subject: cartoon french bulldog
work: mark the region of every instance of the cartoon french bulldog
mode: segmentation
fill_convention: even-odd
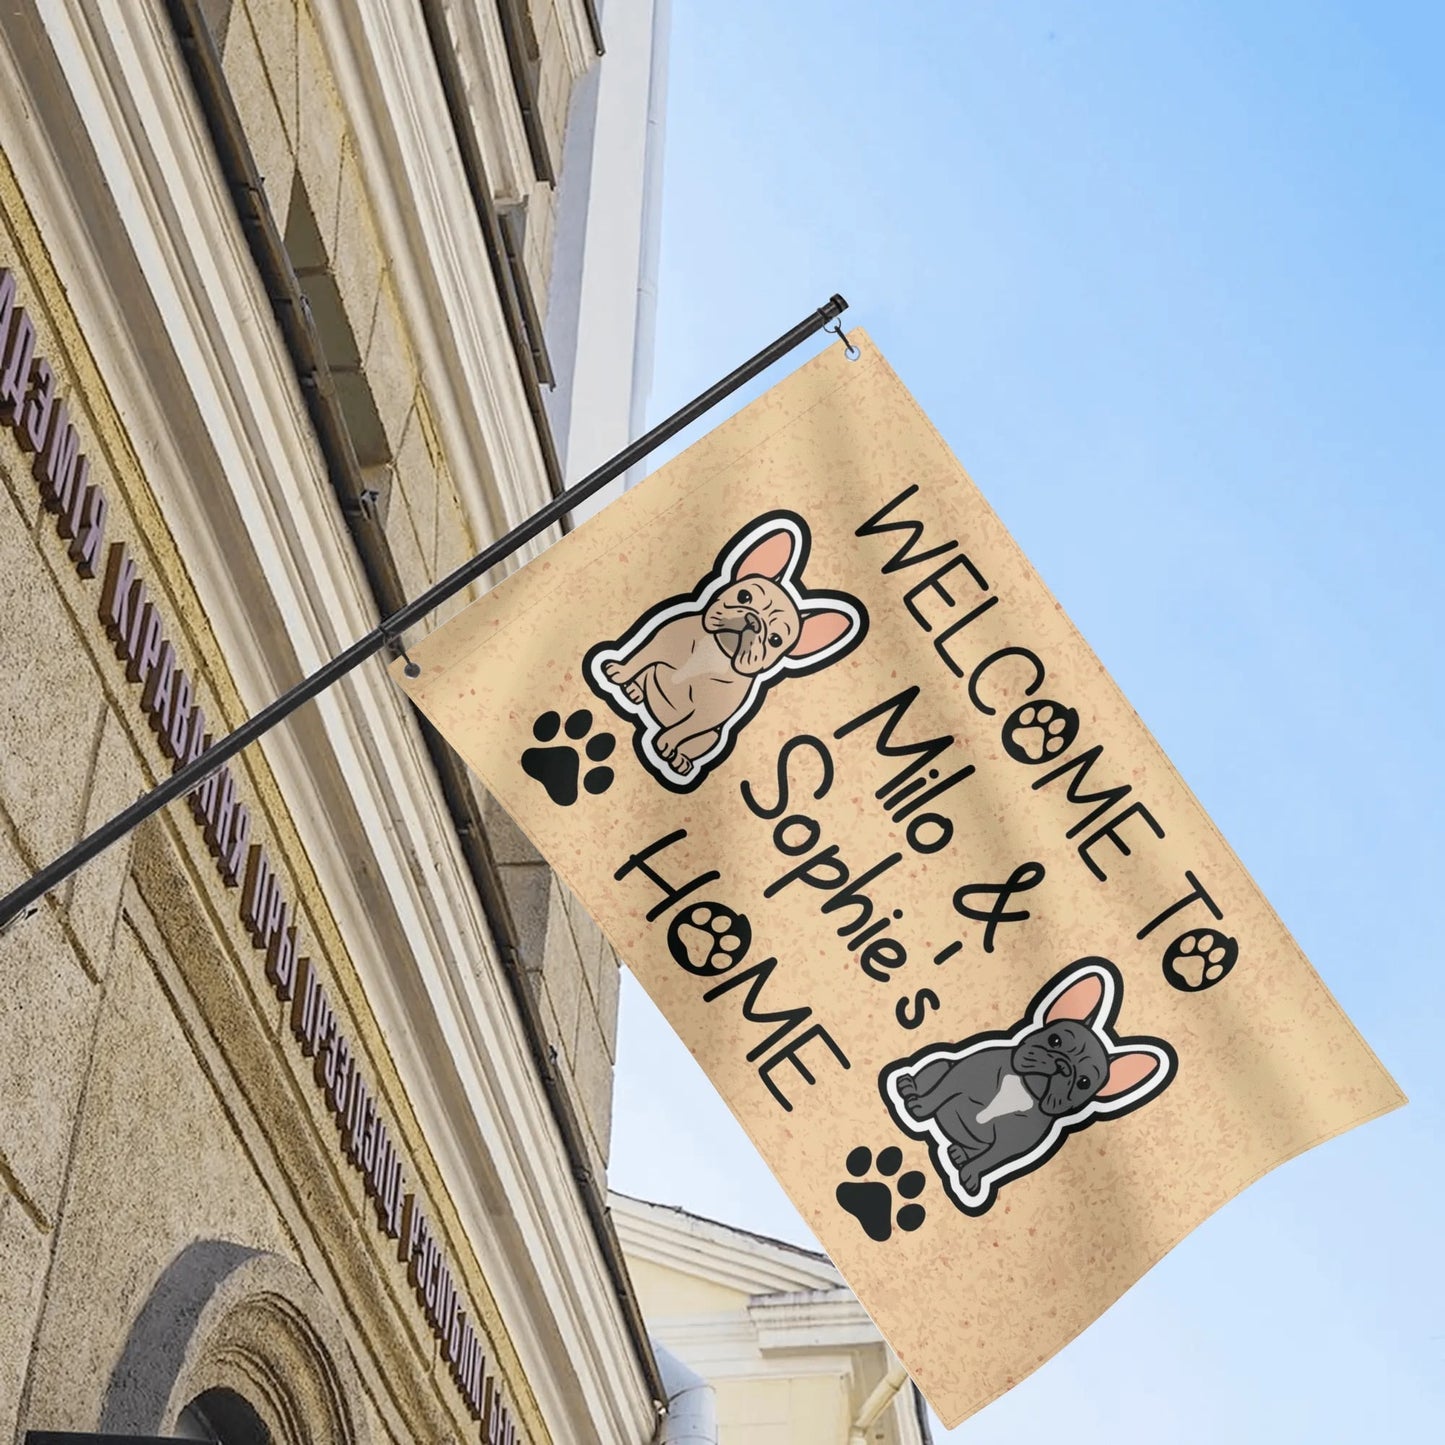
[[[1171,1045],[1155,1038],[1116,1038],[1111,1031],[1122,999],[1122,981],[1116,967],[1104,958],[1085,958],[1059,974],[1035,997],[1023,1021],[1007,1033],[980,1033],[955,1044],[935,1045],[887,1066],[880,1075],[880,1090],[895,1122],[910,1133],[930,1139],[933,1161],[954,1203],[968,1214],[982,1214],[993,1204],[1000,1183],[1034,1170],[1053,1156],[1067,1136],[1099,1120],[1127,1113],[1154,1098],[1173,1079],[1178,1063]]]
[[[670,598],[642,615],[617,642],[598,643],[588,653],[583,668],[590,686],[620,714],[635,722],[637,755],[656,777],[675,792],[691,790],[730,751],[737,732],[758,709],[768,688],[786,676],[811,673],[836,661],[857,645],[867,631],[867,611],[848,593],[807,590],[800,579],[812,541],[806,522],[794,513],[779,510],[756,519],[723,548],[710,572],[690,596]]]

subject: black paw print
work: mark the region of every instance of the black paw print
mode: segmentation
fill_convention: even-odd
[[[1236,939],[1211,929],[1200,929],[1181,936],[1169,945],[1163,956],[1162,967],[1166,979],[1175,989],[1192,992],[1205,990],[1222,981],[1233,968],[1238,958],[1238,944]]]
[[[1026,764],[1036,764],[1062,754],[1077,737],[1079,726],[1078,713],[1073,709],[1051,700],[1027,703],[1015,710],[1006,721],[1002,730],[1003,745],[1010,758]]]
[[[926,1177],[921,1171],[911,1170],[901,1176],[893,1186],[882,1180],[852,1182],[863,1178],[875,1164],[872,1152],[867,1146],[857,1146],[847,1156],[846,1167],[853,1180],[845,1180],[837,1186],[835,1196],[840,1206],[860,1223],[869,1238],[877,1242],[886,1242],[891,1236],[894,1224],[901,1230],[910,1232],[919,1228],[926,1218],[925,1207],[919,1204],[908,1204],[899,1209],[895,1218],[892,1207],[894,1187],[904,1199],[915,1199],[925,1187]],[[897,1173],[902,1164],[902,1150],[891,1145],[878,1153],[875,1172],[890,1178]]]
[[[668,947],[675,961],[694,975],[713,976],[727,972],[743,957],[751,944],[751,928],[747,917],[715,902],[693,904],[675,915],[668,929]]]
[[[578,800],[581,766],[577,748],[568,744],[529,748],[522,754],[521,764],[527,774],[542,784],[555,805],[570,806]],[[568,715],[564,728],[557,712],[549,711],[540,715],[533,724],[533,735],[539,743],[551,743],[561,728],[572,742],[580,742],[593,727],[593,715],[588,709],[580,709]],[[612,785],[615,775],[611,767],[593,766],[580,779],[582,788],[594,796],[603,793]],[[598,733],[586,742],[585,753],[591,763],[600,764],[613,753],[616,738],[610,733]]]

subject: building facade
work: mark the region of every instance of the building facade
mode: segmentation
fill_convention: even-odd
[[[923,1398],[827,1256],[695,1215],[680,1209],[613,1194],[613,1211],[649,1330],[666,1358],[674,1356],[710,1387],[714,1397],[710,1414],[718,1445],[929,1445],[930,1433]]]
[[[655,148],[619,119],[590,125],[583,186],[567,117],[589,93],[656,128],[664,8],[631,6],[614,45],[592,0],[17,0],[0,17],[0,888],[8,890],[556,494],[581,418],[626,432],[636,388],[601,394],[592,376],[643,378]],[[107,852],[0,937],[0,1438],[61,1429],[241,1441],[648,1442],[666,1395],[605,1200],[618,965],[595,928],[373,660]],[[634,322],[600,366],[595,275],[630,288]],[[620,165],[642,175],[639,189],[595,184]]]

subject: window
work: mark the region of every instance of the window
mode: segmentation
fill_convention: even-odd
[[[181,1439],[210,1442],[214,1445],[272,1445],[271,1435],[256,1410],[239,1394],[224,1387],[204,1391],[188,1403],[178,1415],[174,1434]]]
[[[328,368],[335,384],[359,464],[366,468],[386,465],[391,457],[386,435],[363,371],[360,349],[332,270],[332,266],[307,193],[298,173],[293,185],[284,243],[312,315]]]
[[[233,0],[200,0],[200,7],[206,26],[210,33],[218,53],[223,53],[233,6]]]

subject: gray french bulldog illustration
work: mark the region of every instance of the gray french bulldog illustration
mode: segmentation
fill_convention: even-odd
[[[735,734],[756,711],[767,689],[785,676],[818,671],[849,652],[865,634],[868,619],[861,602],[845,593],[816,591],[803,586],[802,573],[810,546],[809,528],[798,514],[779,511],[756,519],[729,542],[693,595],[663,601],[638,618],[618,641],[598,644],[589,650],[583,669],[590,686],[620,714],[635,721],[637,755],[658,779],[678,792],[692,787],[730,750]]]
[[[966,1212],[979,1215],[992,1206],[999,1184],[1039,1167],[1075,1132],[1101,1118],[1122,1115],[1154,1098],[1173,1078],[1178,1061],[1170,1044],[1154,1038],[1116,1039],[1111,1030],[1122,999],[1122,980],[1112,962],[1088,957],[1060,973],[1036,995],[1023,1021],[1008,1033],[982,1033],[955,1044],[934,1045],[883,1069],[879,1088],[895,1122],[911,1134],[929,1139],[934,1163],[953,1201]]]

